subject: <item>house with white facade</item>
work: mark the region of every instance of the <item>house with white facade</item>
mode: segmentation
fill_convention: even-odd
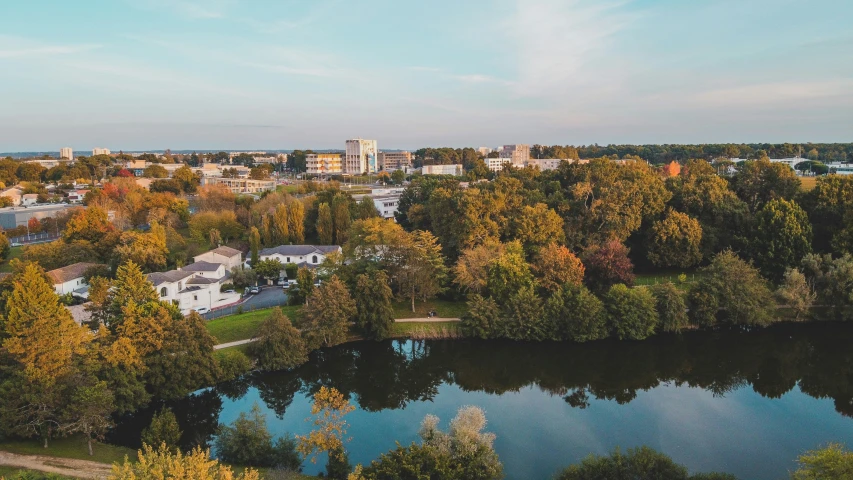
[[[195,262],[201,262],[218,263],[224,265],[227,272],[230,272],[233,268],[242,266],[242,252],[233,248],[225,246],[221,246],[217,248],[194,257]]]
[[[95,263],[80,262],[46,272],[48,276],[52,280],[55,292],[59,295],[71,294],[83,298],[88,298],[88,283],[84,280],[84,275],[87,270],[93,267],[103,266]]]
[[[328,246],[300,245],[280,245],[280,246],[264,249],[259,252],[259,260],[277,260],[284,265],[291,263],[295,264],[300,267],[315,268],[324,262],[326,257],[333,252],[343,253],[341,247],[336,245]]]
[[[37,204],[38,202],[38,194],[24,194],[21,198],[21,206],[32,206]]]
[[[228,276],[225,264],[200,261],[175,270],[151,273],[146,276],[160,296],[160,300],[170,302],[176,305],[183,314],[188,314],[192,311],[204,308],[210,310],[237,302],[241,298],[238,293],[229,293],[221,292],[221,285],[227,282]]]

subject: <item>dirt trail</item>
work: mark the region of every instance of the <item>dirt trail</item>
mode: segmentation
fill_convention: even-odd
[[[106,479],[111,472],[111,465],[92,461],[36,455],[23,455],[0,451],[0,465],[4,465],[18,468],[42,471],[72,477],[91,479]]]

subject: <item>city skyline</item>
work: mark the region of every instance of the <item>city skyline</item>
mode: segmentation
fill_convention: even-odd
[[[412,4],[408,2],[319,0],[314,2],[167,1],[163,0],[92,1],[82,4],[43,0],[10,4],[0,20],[0,88],[4,93],[4,107],[0,113],[0,151],[57,151],[67,145],[81,151],[99,145],[115,150],[257,149],[342,148],[343,138],[376,138],[384,149],[414,149],[426,146],[476,147],[509,144],[847,142],[853,127],[853,36],[847,31],[853,4],[836,0],[762,0],[687,2],[668,0],[630,0],[606,3],[583,0],[506,0]]]

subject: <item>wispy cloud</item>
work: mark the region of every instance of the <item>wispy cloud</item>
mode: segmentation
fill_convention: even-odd
[[[186,18],[199,19],[222,19],[226,17],[226,13],[229,7],[234,3],[233,0],[207,0],[203,1],[193,0],[135,0],[130,2],[131,5],[148,10],[162,10],[169,11]]]
[[[35,41],[18,37],[6,36],[0,35],[0,58],[12,58],[21,57],[28,58],[44,56],[67,55],[84,52],[100,48],[102,46],[98,44],[62,45],[49,45],[41,44]]]

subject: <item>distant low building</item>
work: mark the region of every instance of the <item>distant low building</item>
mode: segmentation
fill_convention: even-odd
[[[398,170],[404,170],[410,166],[412,162],[412,156],[411,152],[405,151],[401,151],[399,152],[381,152],[378,154],[379,168],[385,171],[392,172]]]
[[[71,208],[81,208],[80,206],[64,204],[49,204],[47,205],[37,205],[29,207],[20,206],[12,207],[0,208],[0,226],[4,229],[12,229],[21,226],[26,226],[31,218],[35,218],[39,220],[50,217],[55,217],[60,214]]]
[[[81,262],[52,270],[47,272],[47,276],[52,280],[55,292],[59,295],[72,294],[84,298],[88,298],[88,283],[84,280],[84,275],[86,271],[93,267],[103,266],[101,264]]]
[[[485,158],[486,164],[490,171],[499,172],[503,170],[505,164],[510,164],[512,163],[511,159],[505,158]]]
[[[343,158],[341,154],[337,153],[326,153],[322,154],[308,154],[306,157],[306,173],[310,175],[339,175],[343,173]]]
[[[71,147],[64,147],[60,149],[60,158],[62,159],[73,160],[73,151]]]
[[[107,148],[99,147],[97,147],[92,150],[92,154],[93,156],[98,155],[110,155],[111,151]]]
[[[201,177],[201,185],[223,185],[227,187],[234,193],[261,193],[265,191],[270,191],[275,190],[276,186],[275,180],[257,180],[245,178],[208,177],[207,177]]]
[[[21,198],[21,206],[27,207],[36,205],[38,202],[38,194],[24,194]]]
[[[450,165],[424,165],[422,168],[422,175],[448,175],[461,176],[463,172],[463,166],[460,164],[454,164]]]

